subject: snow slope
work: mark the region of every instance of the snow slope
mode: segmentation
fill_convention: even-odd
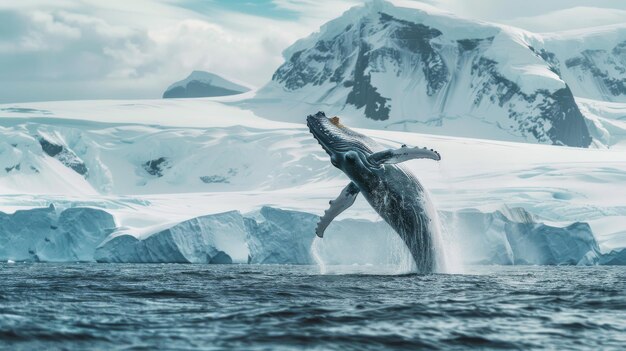
[[[618,103],[601,101],[582,98],[576,98],[577,104],[587,120],[587,125],[597,147],[606,147],[620,149],[626,148],[626,103]]]
[[[77,206],[101,209],[113,216],[118,229],[115,235],[127,234],[141,240],[191,219],[234,210],[244,213],[254,213],[264,206],[320,214],[347,183],[347,178],[331,166],[327,156],[308,132],[304,123],[288,123],[266,120],[238,107],[212,99],[189,100],[93,101],[0,105],[0,211],[7,213],[54,204],[58,211]],[[440,163],[424,160],[409,161],[408,165],[430,191],[436,206],[442,213],[450,251],[461,261],[476,261],[454,246],[459,242],[453,237],[471,229],[459,214],[463,211],[478,211],[487,215],[510,208],[524,208],[538,225],[566,228],[577,222],[588,225],[603,252],[626,247],[626,153],[618,149],[586,149],[375,130],[360,130],[386,145],[396,147],[402,144],[433,147],[444,157]],[[361,198],[338,219],[374,222],[379,218]],[[322,256],[325,262],[345,262],[337,259],[341,246],[328,247]],[[77,173],[76,162],[83,164],[87,172]],[[605,116],[611,105],[603,105],[599,110]],[[397,248],[388,252],[387,263],[397,252]],[[380,254],[373,247],[362,246],[364,250]],[[61,152],[51,157],[44,149]],[[256,248],[272,247],[261,242]],[[363,252],[364,258],[377,256]],[[338,232],[349,233],[345,226]],[[256,247],[248,242],[248,251]],[[60,154],[76,156],[58,158]]]
[[[557,33],[550,33],[542,35],[545,45],[556,59],[554,64],[558,66],[562,79],[568,83],[575,96],[585,98],[613,102],[626,102],[626,23],[621,24],[590,28]]]

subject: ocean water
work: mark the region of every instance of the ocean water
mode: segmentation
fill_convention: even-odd
[[[582,349],[626,350],[626,267],[469,267],[463,275],[411,275],[319,274],[318,267],[234,265],[194,265],[56,264],[0,264],[0,350],[85,349],[112,350],[196,349],[219,350],[277,350],[316,349],[320,350],[441,349]],[[360,267],[360,273],[368,272],[368,267]]]

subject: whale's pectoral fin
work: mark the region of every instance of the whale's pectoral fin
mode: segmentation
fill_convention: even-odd
[[[336,199],[329,202],[330,206],[325,212],[318,223],[315,231],[317,236],[322,238],[325,230],[332,221],[337,216],[348,208],[354,203],[357,196],[360,191],[358,187],[351,181],[342,191]]]
[[[394,164],[403,162],[407,160],[425,158],[432,159],[437,161],[441,160],[440,154],[432,149],[415,147],[407,147],[406,145],[402,145],[402,147],[397,149],[391,149],[375,153],[369,156],[370,161],[376,164]]]

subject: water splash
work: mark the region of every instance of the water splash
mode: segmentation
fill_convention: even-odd
[[[445,258],[445,273],[454,274],[462,274],[465,272],[461,257],[462,252],[458,244],[458,240],[457,236],[460,232],[458,226],[458,215],[456,211],[452,211],[451,213],[440,217],[441,229],[441,243],[442,253]]]
[[[458,224],[459,223],[457,211],[452,210],[449,215],[443,217],[444,221],[438,220],[440,227],[441,249],[446,263],[445,272],[452,274],[460,274],[465,273],[462,256],[462,251],[458,244],[458,236],[460,232]],[[454,182],[448,181],[451,177],[449,171],[445,165],[445,161],[438,164],[440,179],[444,179],[448,189],[449,195],[454,196],[459,190],[454,186]]]
[[[372,231],[368,233],[350,233],[349,236],[364,236],[368,234],[368,238],[378,244],[375,251],[367,251],[367,245],[361,245],[355,242],[353,246],[346,246],[345,237],[347,233],[335,231],[333,227],[329,227],[324,239],[316,237],[313,241],[311,247],[311,255],[319,268],[320,274],[338,274],[397,275],[417,272],[417,268],[408,248],[396,232],[378,217],[378,221],[372,222]],[[370,261],[363,261],[354,264],[354,255],[346,257],[340,255],[347,249],[356,250],[357,254],[362,253],[361,257],[369,257]],[[365,250],[360,252],[358,250]]]
[[[316,263],[320,270],[320,274],[324,275],[325,274],[327,273],[326,265],[321,255],[321,253],[323,249],[324,243],[322,238],[320,238],[316,235],[312,243],[311,250],[311,254]]]
[[[387,265],[392,269],[393,274],[399,274],[418,273],[417,266],[413,258],[409,249],[399,236],[390,226],[384,231],[385,241],[391,243],[388,247]]]
[[[340,240],[338,236],[354,236],[355,232],[349,231],[336,231],[337,227],[330,225],[324,239],[315,237],[311,247],[311,254],[318,266],[321,274],[398,274],[419,273],[415,262],[409,249],[400,236],[386,223],[383,230],[377,223],[385,223],[379,215],[376,222],[372,222],[371,233],[369,227],[367,233],[360,233],[377,247],[368,250],[355,239],[354,246],[350,241],[347,245],[345,240]],[[446,225],[441,221],[436,207],[429,192],[425,190],[422,206],[430,218],[429,229],[432,235],[432,244],[435,250],[435,273],[463,273],[458,247],[455,240],[456,226],[456,215],[450,220],[446,218]],[[364,250],[360,261],[355,259],[354,254],[360,254],[359,249]],[[352,250],[346,257],[342,257],[346,250]],[[380,201],[386,201],[386,197],[382,197]],[[356,261],[360,264],[352,264]]]
[[[451,246],[452,240],[446,235],[449,231],[444,230],[440,218],[439,214],[433,201],[431,196],[427,190],[424,190],[424,198],[422,205],[431,220],[429,224],[429,228],[435,252],[434,259],[435,257],[435,273],[452,273]]]

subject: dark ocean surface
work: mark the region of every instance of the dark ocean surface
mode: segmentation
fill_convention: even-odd
[[[626,349],[626,267],[469,267],[463,275],[320,275],[318,267],[234,265],[164,265],[3,263],[0,267],[0,350],[85,349],[112,350],[193,350],[282,350],[315,349],[323,350],[438,349],[553,349],[557,350]]]

